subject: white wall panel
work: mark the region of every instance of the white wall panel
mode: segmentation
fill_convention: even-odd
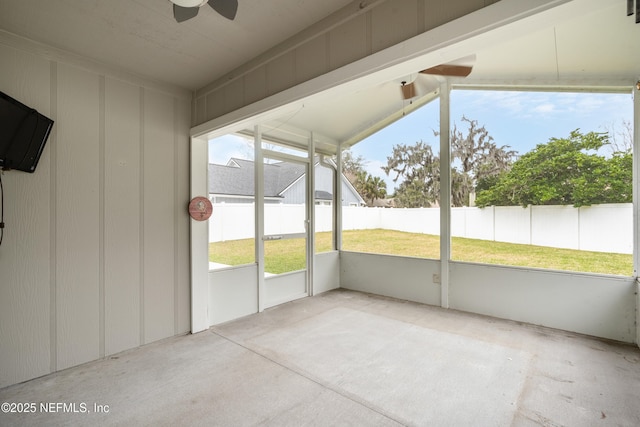
[[[314,277],[313,292],[314,295],[334,289],[338,289],[340,286],[340,266],[339,251],[331,251],[318,254],[315,255]]]
[[[257,265],[253,264],[248,266],[222,270],[209,271],[209,296],[210,324],[213,325],[221,323],[258,312],[258,298]]]
[[[227,85],[205,96],[206,117],[216,117],[225,113],[225,111],[229,111],[226,106],[226,93]],[[200,105],[199,101],[196,106]]]
[[[143,122],[144,131],[143,152],[144,199],[143,203],[144,269],[143,275],[144,287],[144,342],[151,342],[161,338],[173,335],[174,327],[174,225],[175,221],[174,198],[174,127],[174,102],[172,97],[156,92],[144,91]]]
[[[296,78],[298,82],[309,80],[320,75],[325,73],[328,69],[327,57],[328,47],[328,42],[327,37],[319,37],[309,41],[296,49],[295,54],[295,60]]]
[[[524,322],[616,340],[628,342],[634,342],[636,336],[635,315],[636,302],[635,291],[635,280],[631,278],[615,278],[584,274],[576,274],[484,265],[457,263],[450,263],[450,308]]]
[[[239,79],[232,82],[224,87],[224,104],[223,106],[225,110],[234,110],[239,108],[243,106],[244,96],[244,85],[242,79]]]
[[[141,94],[138,87],[114,79],[105,79],[105,148],[104,245],[105,351],[107,355],[140,345],[141,246],[140,242],[141,188],[140,166],[141,152]]]
[[[249,104],[259,100],[267,96],[267,88],[266,67],[259,67],[244,77],[244,86],[245,90],[243,91],[245,104]]]
[[[49,373],[51,340],[49,324],[51,295],[50,286],[50,161],[55,137],[51,136],[44,150],[36,170],[33,174],[21,172],[4,172],[2,176],[4,188],[4,218],[6,226],[0,252],[0,387]],[[0,44],[0,90],[51,117],[50,78],[50,63],[46,59]]]
[[[0,89],[55,120],[54,128],[35,173],[9,172],[4,174],[6,229],[0,257],[0,388],[12,384],[92,360],[154,340],[172,336],[190,330],[189,222],[186,207],[189,196],[189,134],[191,111],[191,93],[150,83],[148,88],[139,77],[119,73],[117,78],[101,74],[95,64],[85,64],[78,57],[57,51],[56,61],[49,60],[49,48],[20,39],[19,44],[0,33]]]
[[[364,4],[364,10],[360,10],[357,2],[352,3],[336,14],[288,39],[281,44],[269,50],[269,55],[261,55],[202,88],[196,93],[195,124],[200,124],[274,94],[274,90],[287,89],[353,62],[386,48],[403,42],[419,34],[496,2],[496,0],[389,0]],[[294,74],[290,74],[287,56],[292,54]],[[241,85],[241,88],[227,89],[232,81]],[[285,75],[271,71],[286,68]],[[243,99],[241,106],[236,103]]]
[[[267,86],[268,93],[273,94],[283,90],[290,86],[291,82],[295,80],[295,58],[293,52],[289,52],[268,63],[266,67],[268,87]]]
[[[367,15],[361,15],[345,23],[332,30],[329,34],[329,64],[332,69],[338,68],[351,62],[356,58],[360,58],[370,54],[369,39],[369,35],[367,32]]]
[[[306,270],[304,271],[298,271],[265,277],[265,300],[264,304],[265,308],[271,307],[276,305],[306,296]]]
[[[200,123],[206,121],[207,113],[207,97],[202,97],[198,98],[194,104],[195,113],[194,120],[195,123]]]
[[[386,296],[433,305],[440,305],[440,285],[433,282],[433,274],[440,274],[440,261],[387,255],[346,252],[342,251],[340,255],[340,283],[342,288],[373,293]]]
[[[454,19],[465,15],[485,6],[485,0],[449,0],[445,1],[439,0],[423,0],[425,4],[424,10],[425,16],[425,30],[431,29],[444,24]]]
[[[97,75],[69,65],[57,64],[57,94],[56,201],[56,256],[57,368],[62,369],[99,358],[99,232],[100,228],[99,217],[100,198],[99,177],[99,79]]]
[[[385,2],[371,11],[372,29],[372,48],[374,52],[381,50],[414,36],[418,34],[418,14],[416,13],[418,0],[396,0]]]

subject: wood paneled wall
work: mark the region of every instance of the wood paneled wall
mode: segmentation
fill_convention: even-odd
[[[346,65],[494,3],[499,0],[376,0],[365,2],[358,0],[262,55],[238,68],[196,92],[195,103],[194,125],[200,124]]]
[[[99,67],[41,46],[0,34],[0,90],[54,119],[54,129],[34,174],[12,171],[3,173],[5,221],[4,239],[0,248],[0,387],[5,386],[100,358],[190,330],[189,223],[186,207],[189,196],[189,130],[191,118],[191,94],[172,87],[163,87]]]

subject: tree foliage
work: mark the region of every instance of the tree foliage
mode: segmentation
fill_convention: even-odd
[[[365,171],[364,166],[365,166],[365,162],[364,158],[360,155],[356,156],[350,150],[346,150],[342,152],[342,173],[349,181],[354,187],[358,186],[357,184],[360,174]]]
[[[379,177],[375,177],[365,171],[365,159],[360,155],[356,156],[349,150],[345,150],[342,155],[342,168],[343,174],[349,181],[369,206],[372,206],[377,199],[385,199],[387,194],[386,182]]]
[[[604,127],[609,136],[609,142],[608,147],[612,154],[628,152],[626,153],[631,153],[633,148],[633,134],[634,132],[632,123],[628,120],[622,119],[619,125],[614,122],[612,122],[608,125]]]
[[[485,181],[490,180],[510,167],[515,154],[508,146],[497,146],[484,126],[479,126],[477,120],[471,120],[463,116],[462,121],[468,126],[464,132],[454,125],[450,136],[453,165],[451,173],[452,205],[457,206],[468,206],[471,194],[476,192],[476,188],[486,186]],[[394,182],[400,181],[394,199],[399,207],[423,207],[437,205],[439,200],[440,178],[439,156],[435,154],[429,144],[420,141],[411,146],[403,144],[395,145],[391,156],[387,157],[387,165],[383,169],[387,175],[392,174]],[[433,132],[437,136],[439,132]]]
[[[387,166],[381,167],[387,175],[391,175],[394,182],[402,179],[395,192],[394,199],[397,207],[427,207],[437,203],[439,196],[440,181],[439,158],[433,151],[430,145],[420,140],[412,146],[401,144],[395,145],[391,156],[387,157]]]
[[[358,180],[358,185],[356,189],[366,202],[368,206],[373,206],[376,199],[385,199],[387,194],[386,189],[386,182],[381,178],[362,171]]]
[[[578,129],[571,132],[568,138],[551,138],[548,143],[537,145],[535,149],[521,156],[507,172],[503,172],[492,186],[479,192],[476,201],[477,206],[501,205],[505,206],[520,205],[525,207],[529,205],[573,205],[577,207],[591,204],[632,202],[632,154],[628,152],[617,152],[608,157],[598,154],[598,150],[609,144],[607,133],[590,132],[583,135]]]

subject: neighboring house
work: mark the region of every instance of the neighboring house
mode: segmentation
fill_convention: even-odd
[[[231,158],[226,165],[209,164],[209,196],[213,203],[252,203],[254,198],[254,161]],[[264,189],[265,203],[302,204],[304,200],[306,181],[304,175],[304,165],[283,162],[264,164]],[[333,169],[322,165],[316,160],[314,164],[315,176],[315,204],[331,204],[333,199]],[[342,189],[342,206],[364,206],[365,202],[343,174],[341,181]]]

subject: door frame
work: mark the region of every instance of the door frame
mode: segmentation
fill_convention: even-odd
[[[261,127],[257,125],[254,129],[255,181],[255,200],[256,254],[258,290],[258,312],[275,305],[286,302],[282,301],[275,304],[267,304],[266,295],[266,284],[264,273],[264,244],[266,236],[264,230],[264,159],[267,158],[292,162],[305,165],[305,209],[306,265],[304,277],[305,281],[305,292],[291,300],[313,295],[313,279],[315,236],[315,149],[313,132],[309,132],[309,140],[306,158],[262,148],[263,139]],[[293,149],[299,150],[299,147],[289,146]],[[298,232],[297,237],[301,237]]]

